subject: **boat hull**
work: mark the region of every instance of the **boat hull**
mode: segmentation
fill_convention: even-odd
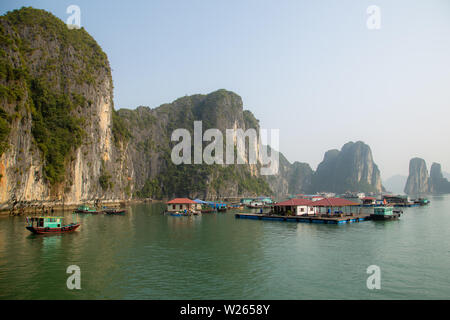
[[[76,230],[80,225],[81,224],[70,224],[72,225],[68,225],[58,228],[53,228],[37,227],[27,226],[26,229],[35,234],[54,234],[72,232]]]
[[[379,221],[395,220],[399,218],[400,216],[400,214],[396,213],[392,215],[379,215],[371,214],[370,217],[372,220]]]
[[[75,210],[74,213],[90,214],[98,214],[102,212],[100,211],[96,211],[80,210]]]
[[[124,215],[126,212],[126,210],[121,210],[107,211],[107,210],[102,212],[105,214],[110,215]]]

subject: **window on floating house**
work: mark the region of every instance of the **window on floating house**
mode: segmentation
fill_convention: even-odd
[[[174,205],[171,207],[175,210],[176,209],[176,205]]]

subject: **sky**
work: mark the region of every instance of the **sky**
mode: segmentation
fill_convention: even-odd
[[[407,175],[411,157],[425,158],[429,169],[432,162],[441,163],[444,171],[450,171],[450,7],[449,0],[340,0],[303,1],[299,0],[184,0],[108,1],[100,0],[78,1],[43,1],[1,0],[0,13],[26,6],[44,9],[65,21],[71,15],[66,12],[68,5],[78,5],[81,11],[81,24],[96,40],[108,56],[112,70],[115,108],[135,108],[141,105],[155,107],[183,96],[200,93],[205,94],[223,88],[239,94],[243,98],[244,108],[252,111],[264,129],[280,129],[280,151],[291,161],[308,162],[315,170],[328,149],[340,149],[346,142],[361,140],[368,144],[384,180],[395,174]],[[366,22],[373,15],[366,12],[371,4],[380,8],[379,29],[369,29]]]

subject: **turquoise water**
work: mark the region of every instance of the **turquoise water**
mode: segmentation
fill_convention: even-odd
[[[232,212],[190,217],[175,217],[162,215],[163,204],[133,205],[126,216],[77,215],[83,226],[78,231],[70,234],[42,236],[31,235],[24,227],[24,217],[0,217],[0,299],[450,299],[450,196],[435,196],[428,207],[404,208],[405,213],[400,220],[387,222],[364,222],[347,225],[329,225],[235,219]],[[370,290],[366,288],[367,268],[370,264],[381,267],[381,290]],[[81,268],[81,290],[69,290],[65,284],[69,275],[65,271],[72,264]],[[69,220],[73,214],[66,214]]]

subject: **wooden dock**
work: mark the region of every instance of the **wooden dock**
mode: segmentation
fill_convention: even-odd
[[[332,216],[320,215],[298,216],[287,216],[275,215],[263,214],[241,213],[235,214],[235,218],[242,219],[268,220],[273,221],[280,221],[295,222],[310,223],[333,224],[341,224],[359,222],[371,220],[370,214],[356,214],[345,216]]]

